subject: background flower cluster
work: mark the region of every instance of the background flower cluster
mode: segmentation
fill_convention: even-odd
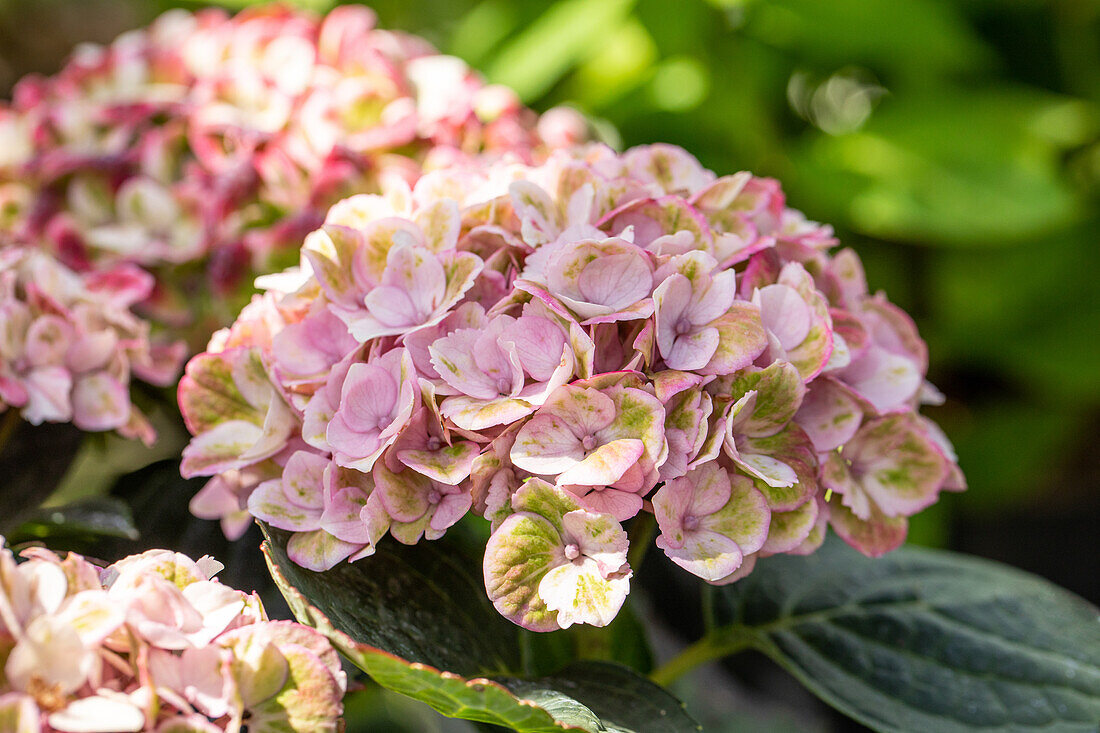
[[[40,547],[23,551],[24,561],[17,564],[9,548],[0,547],[0,646],[5,660],[0,676],[0,728],[21,733],[156,731],[160,733],[204,733],[240,731],[245,720],[249,731],[336,731],[347,679],[327,638],[311,628],[287,621],[269,621],[258,597],[231,588],[212,578],[222,566],[207,556],[196,561],[168,550],[152,550],[101,569],[73,552],[62,558]]]
[[[746,574],[760,555],[811,552],[822,542],[827,524],[857,549],[876,556],[902,544],[909,516],[935,502],[940,491],[964,488],[949,442],[918,410],[940,396],[925,380],[927,350],[906,314],[867,288],[858,257],[849,249],[831,254],[833,232],[787,207],[777,182],[743,173],[718,178],[680,148],[656,144],[618,153],[595,144],[552,155],[546,164],[495,163],[452,167],[425,175],[412,189],[397,182],[382,195],[353,196],[331,208],[323,227],[306,237],[300,267],[260,281],[269,289],[187,366],[179,402],[194,438],[184,454],[183,474],[214,476],[192,505],[199,514],[220,515],[231,533],[251,516],[295,533],[287,546],[293,560],[316,571],[369,556],[386,534],[405,544],[438,538],[471,510],[493,525],[484,560],[485,590],[501,613],[529,629],[548,630],[578,622],[604,625],[615,616],[629,588],[628,539],[621,523],[647,512],[657,516],[657,544],[679,566],[711,583],[729,583]]]
[[[151,335],[150,324],[133,313],[132,306],[147,297],[154,287],[152,275],[129,264],[85,273],[76,273],[45,252],[26,246],[6,245],[0,251],[0,410],[15,409],[28,423],[70,422],[83,431],[117,430],[122,435],[151,444],[156,437],[151,423],[130,398],[130,379],[135,376],[150,384],[166,387],[175,383],[186,352],[183,342],[168,343]]]
[[[340,8],[321,19],[282,6],[230,15],[219,10],[168,12],[146,29],[126,33],[108,46],[82,46],[55,77],[25,77],[0,113],[0,225],[5,233],[5,270],[32,248],[35,267],[54,273],[40,289],[67,308],[75,298],[72,270],[99,292],[119,289],[98,308],[84,307],[80,324],[17,284],[4,286],[9,307],[32,315],[13,314],[0,365],[8,387],[0,392],[0,407],[23,408],[27,421],[73,422],[84,431],[120,428],[126,436],[151,437],[136,415],[130,425],[127,361],[154,384],[175,381],[170,366],[143,369],[130,354],[153,328],[201,347],[214,329],[231,321],[257,273],[286,265],[306,234],[320,224],[329,204],[351,193],[377,190],[387,176],[413,182],[424,169],[450,165],[474,155],[511,155],[528,162],[550,144],[566,145],[585,133],[583,119],[567,110],[552,111],[541,122],[505,87],[485,85],[460,59],[441,55],[416,36],[376,29],[373,12],[363,7]],[[98,335],[96,363],[63,363],[61,341],[46,355],[34,345],[59,325],[50,318],[24,332],[42,312],[71,321],[62,341],[78,340],[81,348],[108,323],[119,332],[116,348]],[[110,360],[111,378],[97,376]]]

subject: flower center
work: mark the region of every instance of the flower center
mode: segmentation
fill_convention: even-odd
[[[497,378],[497,389],[499,394],[504,395],[510,394],[512,390],[511,380],[504,377]]]
[[[582,446],[585,451],[590,451],[594,450],[597,445],[597,441],[594,435],[588,434],[583,437],[581,441]]]
[[[438,451],[442,444],[442,441],[438,437],[434,436],[430,436],[427,441],[427,450],[432,451]]]
[[[580,551],[578,545],[575,543],[570,543],[565,546],[564,553],[567,559],[571,561],[574,561],[580,557]]]
[[[384,430],[392,421],[388,415],[382,415],[377,418],[376,423],[376,429],[380,432]]]
[[[693,325],[686,319],[682,319],[677,322],[674,330],[677,335],[683,335],[691,331]]]
[[[26,692],[31,695],[42,709],[48,712],[55,712],[65,707],[68,702],[60,684],[50,684],[46,682],[37,674],[32,674],[27,686]]]
[[[428,502],[433,505],[437,504],[440,502],[442,495],[438,489],[434,488],[428,492],[427,497]]]
[[[687,515],[683,520],[683,528],[688,531],[692,531],[697,529],[700,522],[699,518],[693,515]]]

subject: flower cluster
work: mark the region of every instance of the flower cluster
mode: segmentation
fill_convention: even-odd
[[[151,424],[131,400],[130,383],[132,375],[157,386],[173,385],[185,356],[183,343],[160,344],[151,340],[149,323],[132,313],[131,306],[147,297],[153,288],[153,276],[134,266],[123,265],[93,273],[77,274],[40,249],[10,244],[0,249],[0,413],[15,408],[28,423],[71,422],[82,431],[117,431],[123,435],[150,443],[156,438]]]
[[[329,204],[353,192],[375,191],[387,176],[413,181],[422,171],[475,156],[513,154],[526,161],[549,144],[566,145],[585,132],[581,117],[561,109],[539,121],[507,88],[486,85],[458,59],[441,55],[416,36],[376,29],[372,10],[346,5],[321,19],[283,7],[249,10],[232,17],[219,10],[168,12],[147,29],[126,33],[108,46],[81,46],[61,73],[49,78],[29,77],[17,84],[11,104],[0,111],[0,225],[25,241],[40,242],[74,270],[85,271],[122,262],[140,265],[158,276],[158,289],[147,306],[158,322],[177,327],[199,318],[200,344],[236,312],[218,312],[206,282],[221,286],[219,297],[251,282],[251,270],[265,271],[290,244],[294,253],[304,235],[319,225]]]
[[[614,617],[629,590],[628,537],[621,523],[652,512],[660,531],[656,543],[672,561],[711,584],[729,583],[748,573],[761,555],[813,552],[828,526],[867,555],[882,554],[904,541],[908,517],[964,484],[946,437],[917,410],[939,396],[924,380],[928,357],[912,321],[882,295],[869,293],[855,252],[835,252],[832,231],[787,207],[777,182],[744,173],[718,178],[681,149],[659,144],[617,153],[592,145],[554,154],[539,167],[503,163],[430,172],[415,185],[348,199],[331,208],[323,227],[306,237],[299,268],[260,281],[267,289],[188,366],[178,397],[194,439],[184,453],[183,473],[214,477],[191,506],[237,532],[249,516],[293,532],[288,553],[297,563],[316,570],[369,556],[386,534],[402,544],[438,538],[471,510],[493,525],[483,561],[486,590],[500,612],[528,629],[549,630],[580,623],[604,625]]]
[[[0,660],[0,729],[25,733],[120,733],[142,731],[162,733],[202,733],[239,732],[245,723],[250,733],[337,731],[347,681],[336,653],[323,635],[297,623],[268,620],[258,597],[228,587],[211,578],[222,566],[207,556],[197,561],[167,550],[153,550],[100,569],[74,553],[63,559],[42,548],[27,549],[20,564],[0,541]]]

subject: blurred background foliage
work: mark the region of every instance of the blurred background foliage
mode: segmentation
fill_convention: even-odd
[[[1093,0],[527,0],[375,0],[381,26],[415,32],[515,90],[535,109],[569,103],[594,118],[601,137],[621,147],[660,140],[682,145],[720,174],[745,169],[781,179],[792,205],[829,224],[864,257],[870,282],[914,315],[932,351],[931,379],[949,399],[931,412],[955,443],[971,486],[913,520],[912,540],[992,557],[1034,571],[1096,602],[1100,600],[1100,449],[1100,245],[1100,2]],[[0,89],[29,71],[54,72],[76,42],[107,40],[173,6],[200,8],[204,3],[136,0],[0,0]],[[323,12],[329,0],[303,0],[296,4]],[[253,2],[235,0],[221,5],[237,9]]]

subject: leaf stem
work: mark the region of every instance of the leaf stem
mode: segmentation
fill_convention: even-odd
[[[744,650],[752,646],[752,634],[746,629],[724,629],[709,634],[685,649],[679,654],[652,672],[649,679],[661,686],[668,686],[685,674],[699,665],[731,655]]]
[[[0,423],[0,454],[16,431],[21,419],[19,411],[13,407],[9,407],[7,412]]]
[[[715,586],[705,582],[701,589],[701,605],[702,617],[704,628],[704,633],[709,635],[716,629],[716,621],[714,612],[715,594]]]
[[[654,515],[643,511],[633,521],[628,532],[629,537],[628,564],[635,573],[639,571],[656,529],[656,523]]]

